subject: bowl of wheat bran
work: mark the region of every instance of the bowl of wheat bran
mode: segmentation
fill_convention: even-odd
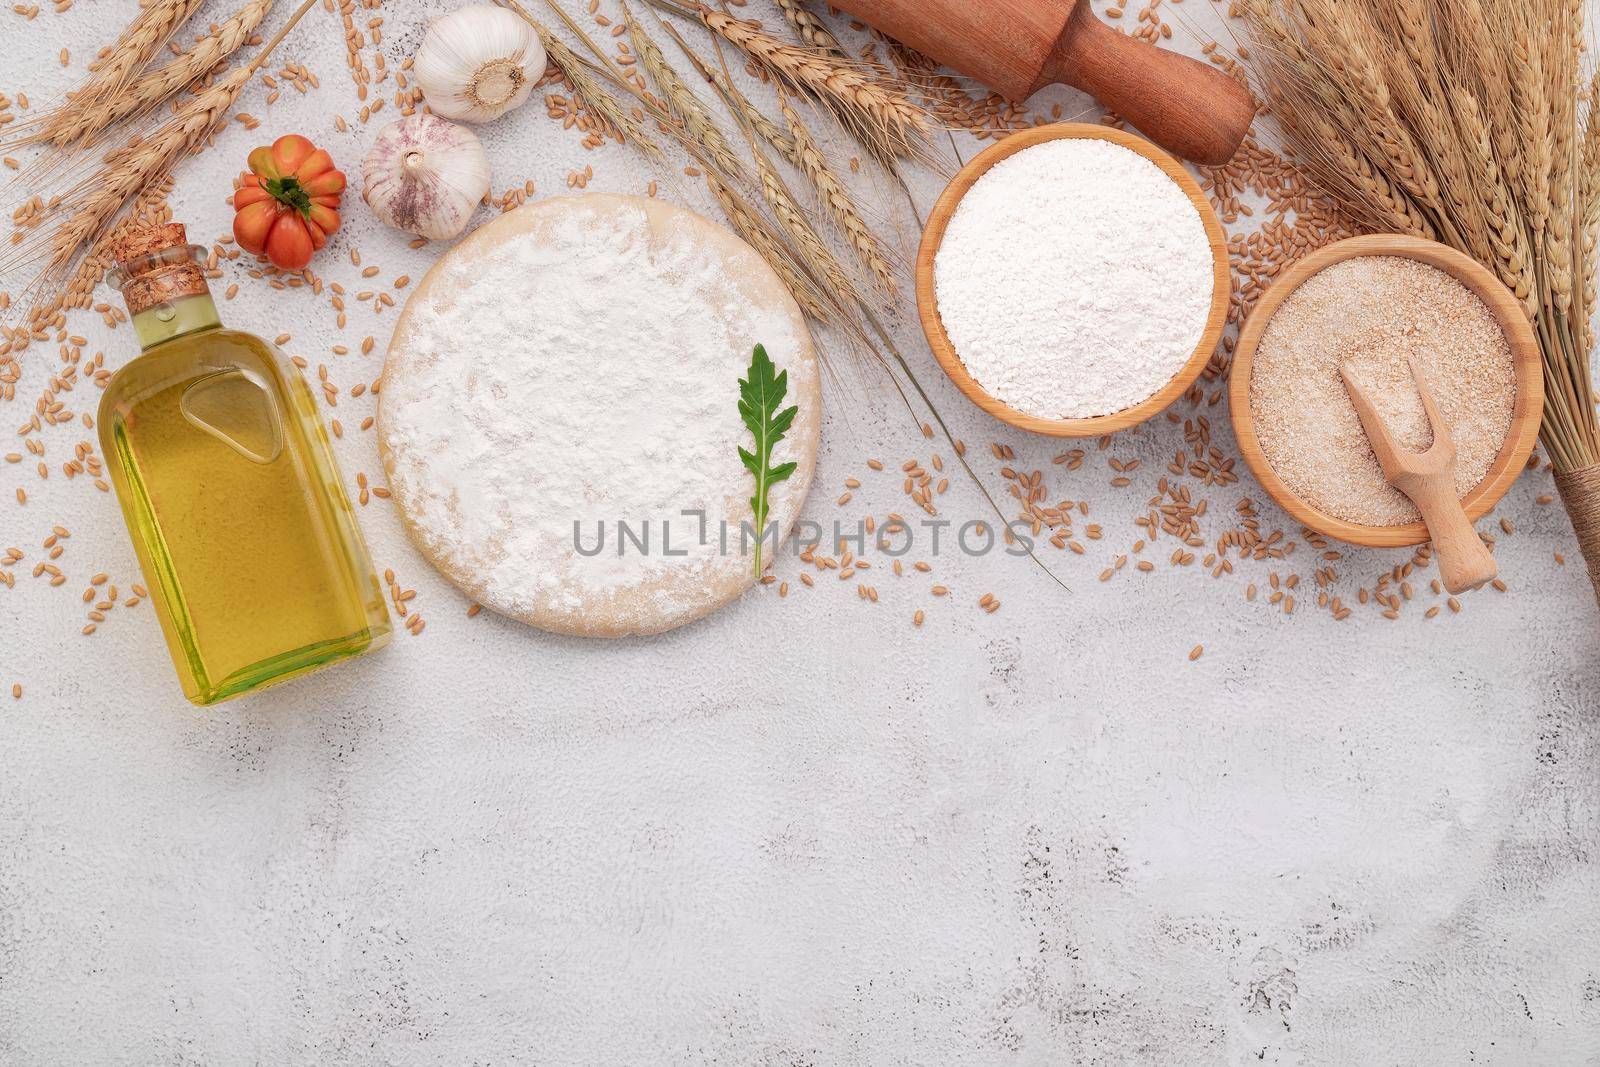
[[[1268,290],[1241,331],[1230,380],[1230,409],[1242,456],[1271,497],[1305,527],[1344,541],[1372,547],[1406,547],[1430,540],[1427,529],[1409,500],[1385,482],[1339,374],[1343,362],[1384,396],[1379,410],[1403,447],[1422,451],[1432,440],[1406,361],[1419,360],[1458,448],[1457,483],[1467,515],[1475,521],[1491,510],[1525,467],[1537,439],[1543,408],[1542,360],[1532,326],[1519,301],[1487,268],[1456,250],[1435,242],[1398,235],[1374,235],[1338,241],[1300,260]]]

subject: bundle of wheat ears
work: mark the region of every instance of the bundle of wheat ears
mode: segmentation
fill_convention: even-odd
[[[7,141],[5,146],[43,144],[52,147],[40,169],[47,175],[66,176],[67,189],[44,202],[43,222],[0,259],[0,276],[32,268],[29,319],[25,327],[5,330],[0,351],[13,351],[64,327],[66,309],[90,305],[92,290],[106,264],[103,248],[122,214],[147,209],[150,191],[164,186],[178,162],[210,140],[252,76],[317,0],[303,0],[275,36],[246,62],[227,70],[226,63],[248,42],[273,5],[273,0],[249,0],[230,18],[161,67],[149,65],[201,5],[199,0],[147,0],[130,26],[97,64],[83,85]],[[185,90],[191,90],[162,121],[139,121]],[[124,138],[107,152],[102,145],[115,135]]]
[[[1598,80],[1585,47],[1584,3],[1578,0],[1242,0],[1254,50],[1249,62],[1273,113],[1303,164],[1359,226],[1375,231],[1407,233],[1448,243],[1490,266],[1520,299],[1537,329],[1543,356],[1546,401],[1541,438],[1600,598],[1600,429],[1590,371],[1596,291],[1596,224],[1600,219],[1600,115],[1593,111]]]

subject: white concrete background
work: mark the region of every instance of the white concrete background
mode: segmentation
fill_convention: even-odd
[[[429,628],[367,659],[207,712],[181,701],[149,607],[115,612],[92,638],[81,637],[83,581],[103,569],[125,588],[137,571],[113,501],[86,483],[0,465],[0,541],[26,550],[15,591],[0,590],[0,695],[21,681],[24,699],[0,698],[0,1064],[625,1063],[847,1064],[968,1063],[1578,1064],[1600,1062],[1599,619],[1562,511],[1534,503],[1549,475],[1523,477],[1499,510],[1519,528],[1498,550],[1512,593],[1471,595],[1462,614],[1388,622],[1365,610],[1341,624],[1306,605],[1291,618],[1243,598],[1263,566],[1221,580],[1173,568],[1094,579],[1137,536],[1130,522],[1182,435],[1163,421],[1109,453],[1144,458],[1134,489],[1115,490],[1100,458],[1064,477],[1049,443],[1002,430],[947,385],[908,319],[898,330],[921,378],[998,487],[984,444],[1006,440],[1064,496],[1088,498],[1108,534],[1085,557],[1053,556],[1073,591],[1056,589],[1025,561],[942,556],[931,579],[875,573],[876,606],[832,578],[780,601],[769,589],[661,639],[600,644],[550,637],[467,606],[413,551],[381,501],[361,512],[377,561],[415,589]],[[355,113],[336,20],[318,9],[281,52],[319,72],[322,90],[266,107],[256,85],[241,106],[265,119],[256,134],[235,126],[181,170],[174,206],[198,237],[226,230],[228,181],[251,146],[293,129],[318,137],[354,173],[371,131],[334,132],[333,115]],[[822,466],[807,515],[822,521],[902,507],[896,478],[879,475],[843,510],[831,502],[870,455],[894,463],[929,450],[879,377],[848,374],[830,391]],[[5,10],[0,90],[53,100],[134,10],[134,0],[81,0],[71,12],[26,23]],[[568,170],[594,163],[593,189],[640,192],[649,175],[627,150],[587,154],[535,105],[484,129],[500,190],[531,176],[542,194],[563,191]],[[227,322],[270,336],[284,329],[345,388],[377,375],[378,356],[331,358],[332,315],[306,293],[275,293],[234,268],[242,294],[222,308]],[[358,289],[352,243],[389,278],[428,264],[350,197],[347,228],[317,267]],[[397,67],[440,2],[389,2],[382,51]],[[60,589],[27,577],[53,522],[71,527]],[[51,349],[30,352],[7,426],[23,421],[48,372]],[[1345,596],[1404,554],[1352,550],[1342,564]],[[348,432],[339,449],[347,477],[379,470],[372,434]],[[79,327],[116,367],[132,354],[129,330],[105,335],[86,317]],[[981,518],[976,492],[956,477],[945,513]],[[54,468],[82,434],[62,426],[43,435]],[[355,305],[347,342],[392,326]],[[1250,482],[1210,496],[1215,522],[1239,495],[1263,496]],[[701,189],[681,178],[662,192],[706,210]],[[344,399],[337,412],[352,432],[371,401]],[[915,224],[863,185],[909,242]],[[1204,32],[1212,13],[1193,2],[1178,24]],[[924,208],[942,179],[914,176]],[[985,590],[1004,601],[994,616],[974,607]],[[1224,406],[1210,410],[1229,452]]]

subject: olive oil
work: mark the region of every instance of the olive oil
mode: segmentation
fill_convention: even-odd
[[[165,244],[153,238],[123,255],[119,275],[144,352],[114,375],[101,400],[98,427],[107,465],[186,696],[197,704],[212,704],[385,644],[391,628],[382,595],[310,390],[272,345],[250,334],[223,328],[179,226],[159,228],[178,231]]]

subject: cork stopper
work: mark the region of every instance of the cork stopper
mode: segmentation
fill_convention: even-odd
[[[195,247],[187,242],[185,226],[181,222],[130,227],[111,243],[111,252],[118,264],[109,281],[120,287],[130,314],[135,315],[163,303],[170,303],[185,297],[208,295],[209,291]]]

